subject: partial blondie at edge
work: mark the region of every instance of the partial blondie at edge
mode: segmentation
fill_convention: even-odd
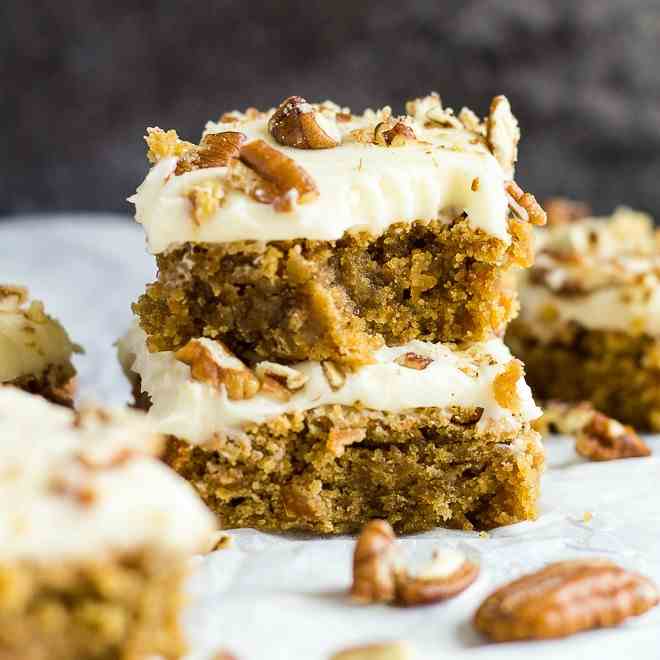
[[[62,405],[71,406],[75,392],[75,369],[71,361],[73,353],[82,350],[73,344],[61,324],[46,313],[42,301],[29,298],[28,291],[25,287],[10,285],[0,285],[0,386],[10,385]]]
[[[76,412],[10,386],[0,387],[0,417],[1,457],[0,494],[7,504],[0,513],[0,656],[13,660],[89,660],[161,657],[167,660],[179,660],[186,650],[180,617],[184,602],[188,559],[194,553],[206,550],[216,528],[215,519],[191,487],[159,460],[165,439],[153,429],[143,413],[86,406]]]
[[[563,401],[589,401],[600,411],[640,430],[660,430],[660,241],[650,216],[621,207],[608,217],[592,217],[583,205],[556,200],[549,205],[549,225],[538,232],[539,248],[535,265],[520,277],[521,314],[508,328],[507,340],[516,355],[525,363],[530,385],[538,399],[559,399]]]

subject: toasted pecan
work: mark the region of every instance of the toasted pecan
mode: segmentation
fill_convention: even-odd
[[[290,96],[281,103],[269,120],[268,125],[269,131],[276,141],[282,145],[302,149],[325,149],[337,146],[340,140],[338,132],[329,120],[316,111],[305,99],[299,96]]]
[[[575,447],[578,454],[593,461],[605,461],[625,458],[646,457],[651,455],[651,449],[635,431],[632,427],[623,425],[617,421],[601,413],[594,411],[589,421],[577,432]]]
[[[585,630],[616,625],[630,617],[642,614],[660,602],[660,592],[649,578],[628,571],[607,560],[584,559],[553,563],[535,573],[527,575],[499,588],[484,601],[476,612],[474,624],[477,629],[495,641],[506,641],[555,638],[563,637]]]
[[[302,204],[315,200],[319,193],[316,184],[306,171],[293,160],[261,139],[256,139],[244,145],[240,151],[240,160],[266,181],[275,186],[281,195],[285,195],[295,190],[297,194],[297,201]]]

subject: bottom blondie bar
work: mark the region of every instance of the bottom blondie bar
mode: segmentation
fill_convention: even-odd
[[[543,450],[530,422],[540,414],[523,379],[521,366],[498,339],[460,350],[450,345],[413,342],[405,346],[380,349],[375,363],[346,374],[331,363],[306,362],[290,366],[261,362],[249,368],[218,343],[208,339],[195,340],[180,352],[148,352],[145,333],[136,325],[120,343],[120,359],[133,378],[136,392],[157,427],[170,436],[164,460],[191,482],[225,527],[253,527],[269,530],[301,530],[323,533],[353,532],[373,517],[386,518],[398,531],[411,532],[440,525],[468,529],[486,529],[535,517]]]

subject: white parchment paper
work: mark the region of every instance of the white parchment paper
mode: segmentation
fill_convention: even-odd
[[[233,531],[234,547],[195,559],[190,585],[191,601],[184,618],[191,645],[190,660],[208,660],[218,648],[227,648],[243,660],[321,660],[342,647],[371,641],[406,639],[413,643],[420,660],[443,658],[544,658],[619,660],[660,659],[660,608],[617,629],[592,632],[553,642],[493,645],[487,643],[472,630],[470,619],[481,600],[499,584],[558,559],[603,555],[660,581],[660,439],[649,438],[657,456],[598,464],[585,462],[576,455],[569,439],[554,438],[547,440],[548,468],[543,479],[540,520],[499,529],[483,537],[472,533],[439,530],[401,540],[412,560],[429,556],[437,545],[457,546],[482,563],[479,580],[462,595],[444,604],[408,610],[385,606],[355,606],[345,596],[350,580],[353,539],[267,535],[250,530]],[[96,216],[37,217],[0,223],[0,281],[26,284],[66,326],[74,340],[85,346],[86,354],[75,359],[80,376],[80,398],[121,405],[129,399],[129,389],[117,365],[113,343],[131,321],[130,305],[156,273],[153,259],[146,254],[143,235],[126,217]]]

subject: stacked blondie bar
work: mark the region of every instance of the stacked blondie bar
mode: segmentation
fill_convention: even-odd
[[[224,526],[337,533],[357,530],[372,517],[386,518],[400,531],[415,531],[438,525],[483,529],[534,517],[543,452],[530,422],[539,415],[521,369],[500,338],[507,323],[518,311],[512,270],[532,264],[532,225],[545,222],[544,212],[512,181],[520,131],[505,97],[494,98],[485,121],[466,108],[456,115],[434,95],[409,102],[404,116],[395,116],[389,107],[357,115],[330,102],[314,104],[292,96],[270,111],[231,112],[208,124],[198,145],[182,141],[174,131],[149,129],[146,137],[153,166],[132,200],[158,265],[158,277],[134,305],[136,323],[119,344],[120,358],[135,387],[136,396],[160,431],[170,435],[166,461],[193,484]]]

